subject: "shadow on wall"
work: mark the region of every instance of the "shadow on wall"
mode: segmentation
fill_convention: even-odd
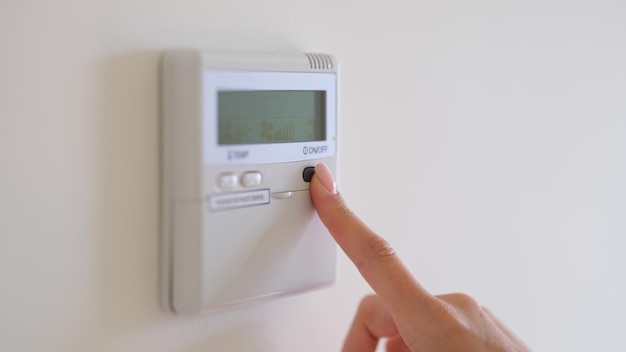
[[[101,64],[100,87],[102,100],[100,122],[101,171],[99,240],[98,247],[98,295],[97,340],[102,350],[203,351],[218,349],[233,351],[260,351],[271,350],[270,343],[255,308],[206,316],[180,317],[164,312],[159,304],[159,240],[160,234],[159,195],[159,63],[162,52],[156,51],[141,51],[122,54],[107,58]]]
[[[99,213],[102,217],[99,251],[101,271],[100,308],[100,321],[106,329],[122,330],[147,323],[158,317],[158,248],[159,222],[158,205],[159,198],[158,145],[158,65],[160,54],[156,52],[140,52],[119,55],[103,61],[101,81],[102,101],[100,124],[101,150],[101,208]]]

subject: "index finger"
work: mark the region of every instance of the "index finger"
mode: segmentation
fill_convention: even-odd
[[[338,244],[355,265],[361,274],[371,287],[388,305],[392,312],[405,310],[409,302],[413,307],[423,311],[436,300],[433,296],[424,289],[404,265],[388,242],[378,235],[368,227],[347,207],[339,193],[335,190],[332,175],[327,167],[323,164],[318,164],[315,169],[316,173],[311,181],[311,198],[320,218]]]

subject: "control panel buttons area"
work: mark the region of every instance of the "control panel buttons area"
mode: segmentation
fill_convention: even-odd
[[[227,191],[231,191],[243,188],[249,189],[261,187],[263,183],[263,174],[259,171],[245,171],[241,173],[225,172],[218,175],[217,180],[217,186],[222,190]],[[315,173],[315,166],[309,166],[302,169],[302,180],[305,182],[310,183]]]
[[[259,171],[255,171],[253,172],[247,172],[243,174],[241,178],[241,182],[244,187],[249,188],[260,186],[262,181],[262,175]]]
[[[238,176],[237,174],[230,172],[226,172],[219,175],[217,179],[217,184],[220,189],[225,190],[233,190],[241,186],[245,188],[253,188],[261,186],[263,179],[261,172],[257,171],[248,171]]]

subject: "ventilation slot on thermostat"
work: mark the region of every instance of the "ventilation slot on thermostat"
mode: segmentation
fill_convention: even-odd
[[[309,68],[313,70],[333,70],[333,62],[330,56],[325,54],[307,53],[306,55],[308,59],[309,63]]]

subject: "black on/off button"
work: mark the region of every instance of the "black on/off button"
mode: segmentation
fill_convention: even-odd
[[[313,176],[315,172],[315,167],[308,167],[304,168],[302,176],[303,176],[303,180],[306,182],[311,182]]]

